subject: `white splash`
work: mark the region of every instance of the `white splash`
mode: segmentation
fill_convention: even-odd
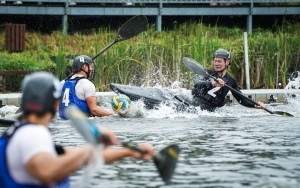
[[[288,83],[285,88],[286,89],[300,89],[300,73],[299,71],[295,71],[295,73],[294,71],[288,79]]]
[[[12,119],[16,119],[19,114],[16,114],[16,111],[20,108],[12,105],[6,105],[0,108],[0,116],[1,118]]]
[[[296,71],[292,73],[288,79],[288,83],[285,88],[285,89],[287,92],[288,106],[289,106],[288,108],[289,110],[293,110],[295,113],[299,114],[300,100],[300,93],[294,92],[292,92],[292,91],[300,89],[300,71]]]

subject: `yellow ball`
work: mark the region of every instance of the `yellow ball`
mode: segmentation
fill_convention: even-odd
[[[119,113],[120,112],[128,112],[130,108],[131,102],[130,98],[127,96],[123,94],[119,94],[115,96],[114,96],[111,101],[112,108],[115,112]]]

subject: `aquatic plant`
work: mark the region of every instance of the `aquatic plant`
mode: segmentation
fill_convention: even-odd
[[[110,83],[130,84],[141,86],[151,86],[158,85],[170,88],[173,82],[178,81],[182,83],[182,87],[191,89],[195,75],[182,64],[182,58],[186,56],[198,60],[204,67],[211,68],[212,53],[219,48],[228,49],[232,54],[232,64],[229,70],[230,74],[237,78],[240,86],[245,89],[245,73],[243,41],[243,30],[239,28],[220,27],[216,25],[205,25],[200,22],[186,22],[175,27],[171,30],[156,31],[155,26],[151,24],[147,31],[131,39],[120,42],[112,47],[96,59],[96,70],[95,83],[98,91],[108,91]],[[106,28],[98,28],[86,33],[77,32],[64,36],[59,30],[47,35],[37,32],[26,32],[26,51],[17,54],[5,52],[4,42],[0,41],[1,58],[0,63],[2,70],[23,70],[27,69],[51,71],[61,79],[70,73],[71,60],[82,54],[92,56],[114,40],[116,31]],[[250,74],[251,88],[275,88],[279,81],[286,86],[289,73],[299,69],[300,55],[299,37],[300,24],[293,24],[285,23],[268,31],[258,28],[254,29],[252,34],[248,36]],[[0,32],[0,37],[4,38],[4,32]]]

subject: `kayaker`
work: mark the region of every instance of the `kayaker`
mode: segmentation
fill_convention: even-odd
[[[94,152],[91,146],[71,147],[62,147],[55,144],[48,127],[50,122],[55,115],[60,96],[59,87],[59,81],[52,74],[45,72],[37,72],[26,76],[22,82],[22,91],[23,93],[21,101],[22,114],[17,122],[6,131],[0,138],[0,188],[37,187],[69,187],[69,176],[76,171],[93,160]],[[127,157],[132,157],[140,159],[151,160],[153,156],[153,149],[152,145],[145,143],[138,144],[140,148],[146,152],[143,156],[139,152],[126,148],[108,148],[108,146],[120,144],[114,132],[107,130],[101,130],[101,135],[106,135],[106,141],[105,148],[99,155],[106,164]]]
[[[192,90],[193,99],[192,104],[195,106],[200,106],[201,110],[214,111],[218,107],[224,106],[226,102],[226,96],[230,90],[226,87],[222,87],[226,84],[241,93],[239,86],[238,88],[237,80],[230,75],[227,71],[228,68],[231,63],[231,57],[230,53],[226,50],[222,49],[217,49],[213,55],[213,69],[206,70],[209,74],[217,78],[217,82],[210,78],[201,76],[195,79],[194,87]],[[255,105],[252,101],[246,100],[236,93],[232,92],[233,97],[242,105],[246,107],[263,109],[265,106],[263,102],[258,102],[259,105]]]
[[[91,81],[94,77],[94,67],[95,65],[93,60],[89,57],[85,55],[82,55],[75,58],[73,64],[73,73],[66,78],[60,82],[61,94],[61,99],[59,105],[59,116],[64,119],[67,119],[64,113],[65,108],[71,105],[71,104],[75,104],[82,111],[89,116],[109,116],[113,114],[104,109],[97,106],[97,102],[95,85]]]

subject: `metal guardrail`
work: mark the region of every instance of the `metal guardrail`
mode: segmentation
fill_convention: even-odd
[[[287,89],[289,90],[283,89],[260,89],[258,90],[241,90],[245,96],[251,96],[252,99],[256,101],[261,101],[267,103],[271,95],[272,95],[277,98],[277,102],[282,103],[286,103],[289,97],[292,97],[293,94],[299,97],[300,93],[300,89]],[[20,106],[21,98],[22,94],[20,93],[0,93],[0,104],[5,105],[9,105]],[[117,95],[113,92],[96,92],[97,101],[106,101],[106,99],[115,95]],[[233,97],[230,91],[227,96],[228,96],[231,101],[232,104],[238,104],[238,103]]]
[[[231,3],[235,4],[248,3],[269,3],[267,4],[274,3],[300,3],[300,0],[23,0],[22,2],[30,3],[34,2],[47,3],[64,3],[69,2],[84,3],[88,4],[89,3],[100,3],[98,4],[105,3],[124,3],[129,2],[134,3],[138,3],[142,4],[145,3],[149,4],[154,3],[179,4],[192,4],[199,3],[197,4],[206,3],[212,3],[210,2],[219,3]],[[6,0],[6,2],[16,2],[16,0]]]
[[[6,4],[2,3],[0,5],[0,15],[51,15],[62,16],[62,24],[63,32],[67,33],[68,16],[131,16],[135,15],[156,16],[156,27],[159,32],[162,28],[162,17],[165,16],[247,16],[247,29],[248,33],[252,33],[252,16],[261,15],[300,15],[300,0],[21,0],[22,3],[19,3],[15,0],[6,0]]]

